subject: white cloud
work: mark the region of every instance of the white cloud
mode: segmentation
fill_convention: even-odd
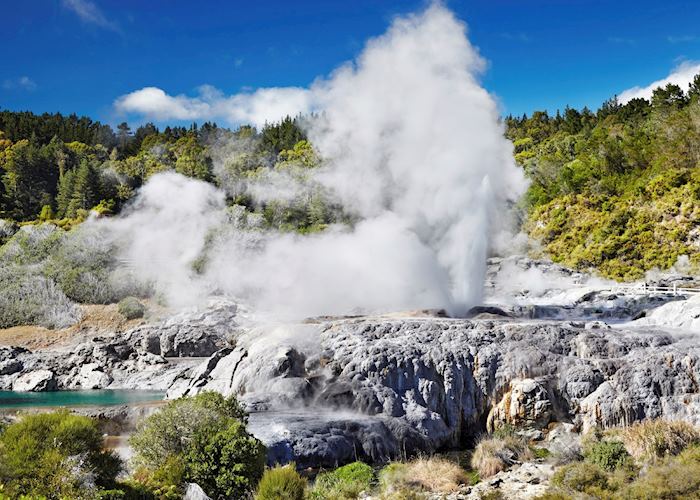
[[[171,96],[158,87],[147,87],[119,97],[113,105],[118,112],[136,114],[157,120],[223,120],[230,124],[252,124],[259,127],[268,122],[275,121],[287,115],[294,116],[300,113],[307,113],[313,108],[310,90],[297,87],[281,87],[263,88],[250,92],[243,92],[228,96],[210,85],[203,85],[198,90],[198,95],[193,97],[182,95]]]
[[[112,21],[106,18],[102,11],[93,3],[88,0],[63,0],[63,5],[78,15],[78,16],[83,22],[96,25],[100,27],[116,31],[120,31],[118,25]]]
[[[624,104],[635,98],[643,98],[649,100],[654,90],[659,87],[665,87],[668,83],[679,85],[685,91],[687,91],[689,84],[696,75],[700,73],[700,62],[689,61],[685,61],[673,69],[671,73],[665,78],[655,81],[648,85],[643,87],[637,86],[626,90],[619,94],[618,99],[620,103]]]
[[[679,43],[683,43],[694,42],[694,41],[698,40],[698,37],[694,35],[680,35],[678,36],[670,35],[666,38],[668,42],[674,44]]]
[[[3,88],[7,90],[21,89],[23,90],[32,91],[36,89],[37,87],[36,83],[30,78],[27,76],[22,76],[15,79],[7,79],[3,81]]]

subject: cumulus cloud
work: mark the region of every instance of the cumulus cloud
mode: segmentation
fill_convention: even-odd
[[[117,112],[137,114],[154,120],[222,120],[230,124],[250,124],[261,126],[268,122],[272,122],[287,115],[293,116],[311,111],[311,94],[308,89],[296,87],[283,87],[263,88],[250,92],[244,92],[228,96],[210,85],[204,85],[198,88],[198,95],[192,97],[181,94],[173,96],[156,87],[146,87],[120,97],[115,101],[114,106]]]
[[[651,99],[654,90],[659,87],[665,87],[668,83],[679,85],[685,92],[688,88],[689,84],[696,75],[700,73],[700,62],[686,61],[674,68],[668,76],[662,79],[655,81],[644,87],[637,86],[626,90],[619,94],[618,99],[620,103],[624,104],[635,98]]]
[[[37,85],[32,79],[27,76],[23,76],[13,79],[7,79],[3,81],[3,88],[7,90],[21,89],[23,90],[32,91],[36,89]]]

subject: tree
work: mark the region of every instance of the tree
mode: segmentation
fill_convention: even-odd
[[[283,150],[288,150],[293,148],[296,143],[307,138],[305,134],[299,125],[298,119],[287,116],[281,122],[272,124],[266,124],[261,131],[260,151],[264,151],[276,156]]]
[[[175,171],[186,176],[204,180],[211,180],[212,174],[212,162],[205,152],[205,148],[198,144],[195,136],[191,134],[177,140],[173,147],[176,159],[175,164]]]
[[[0,435],[0,484],[4,485],[3,492],[15,498],[21,495],[42,496],[49,498],[82,498],[93,488],[90,483],[94,481],[98,487],[113,487],[117,475],[121,469],[121,460],[112,452],[104,449],[102,434],[95,421],[87,417],[69,414],[66,410],[61,412],[27,415],[17,422],[10,425]]]
[[[117,134],[117,138],[118,144],[120,151],[124,154],[131,139],[131,130],[129,126],[126,122],[121,122],[117,127],[118,131]]]
[[[693,80],[689,85],[688,96],[689,100],[696,101],[700,98],[700,74],[696,74]]]
[[[35,140],[21,140],[6,150],[0,166],[4,171],[2,178],[5,190],[5,202],[8,210],[16,220],[30,220],[37,217],[42,207],[47,204],[52,204],[58,178],[58,169],[52,158],[49,158],[47,149],[39,147]]]
[[[171,468],[173,463],[182,464],[181,481],[198,483],[209,496],[216,498],[243,498],[246,492],[252,491],[263,473],[265,460],[265,449],[261,442],[246,432],[246,415],[234,397],[226,398],[217,393],[207,392],[195,396],[172,401],[158,412],[150,416],[138,426],[137,432],[129,439],[135,453],[136,463],[152,473]]]
[[[64,216],[72,218],[76,217],[79,210],[89,210],[98,204],[101,198],[101,188],[100,175],[90,161],[83,159],[75,174],[71,196],[65,211]]]
[[[59,182],[58,193],[56,198],[57,214],[59,218],[66,217],[70,203],[72,199],[75,186],[75,176],[76,174],[75,170],[69,170],[62,176]]]
[[[687,101],[686,97],[680,86],[669,83],[664,87],[660,87],[654,90],[652,96],[652,107],[661,109],[668,108],[681,108]]]
[[[264,471],[266,455],[266,451],[262,443],[247,432],[243,423],[235,419],[229,419],[223,428],[201,428],[194,435],[192,441],[184,455],[185,475],[188,481],[198,483],[209,496],[216,498],[244,498],[246,494],[254,490]]]

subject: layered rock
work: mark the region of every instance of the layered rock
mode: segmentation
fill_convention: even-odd
[[[115,389],[166,390],[183,374],[201,361],[186,359],[192,357],[199,358],[211,355],[227,345],[234,331],[239,327],[236,321],[237,307],[234,303],[220,300],[211,303],[204,309],[184,312],[162,321],[137,327],[121,335],[102,335],[72,346],[35,352],[13,347],[0,347],[0,390],[43,391],[66,389]]]
[[[508,424],[540,430],[552,422],[572,422],[577,429],[615,425],[649,417],[688,418],[696,421],[700,412],[698,389],[700,347],[692,338],[651,330],[614,329],[603,323],[520,321],[505,319],[473,320],[433,318],[392,318],[381,317],[330,321],[313,326],[318,330],[318,344],[307,350],[266,337],[264,329],[238,339],[236,347],[219,351],[196,368],[183,373],[168,391],[169,398],[209,390],[238,395],[252,411],[251,424],[270,447],[272,461],[332,464],[359,458],[378,460],[401,455],[408,450],[428,452],[470,441],[488,427],[493,429]]]

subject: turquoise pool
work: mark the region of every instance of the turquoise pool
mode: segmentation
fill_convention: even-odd
[[[104,406],[139,403],[163,400],[165,393],[156,391],[126,390],[78,390],[76,391],[29,392],[0,391],[0,410],[7,409],[38,407],[85,406]]]

